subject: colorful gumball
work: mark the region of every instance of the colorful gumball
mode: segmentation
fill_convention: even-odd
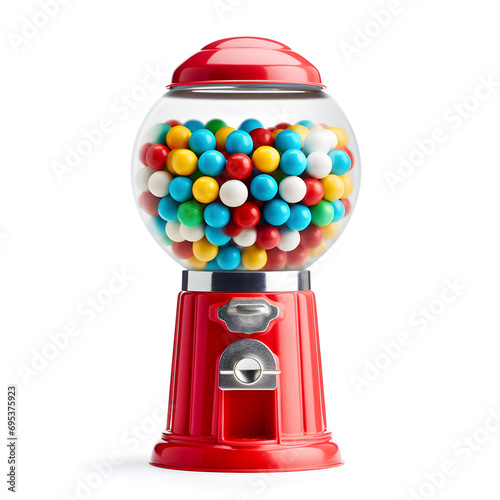
[[[228,247],[219,248],[219,251],[216,257],[216,260],[219,266],[224,270],[234,270],[240,265],[241,261],[241,253],[239,249],[233,246],[226,246]]]
[[[338,222],[333,222],[321,228],[323,232],[325,241],[328,241],[336,237],[339,231],[339,226]]]
[[[314,124],[315,123],[309,120],[302,120],[296,123],[299,125],[300,125],[304,126],[309,129],[311,129],[311,126],[312,128]]]
[[[171,127],[177,126],[183,124],[179,121],[174,119],[172,119],[165,122],[167,124]]]
[[[192,190],[193,195],[195,199],[201,203],[210,203],[216,200],[218,196],[219,192],[219,186],[216,180],[212,177],[207,176],[203,176],[196,180],[193,185]]]
[[[185,261],[186,266],[190,269],[197,270],[202,270],[206,269],[208,263],[201,261],[194,256]]]
[[[221,151],[225,151],[225,143],[228,135],[235,130],[234,128],[226,126],[225,126],[221,128],[215,133],[216,145],[217,150]]]
[[[311,212],[312,219],[312,223],[318,226],[325,226],[332,222],[334,215],[334,209],[332,205],[327,200],[323,200],[310,208]]]
[[[184,123],[185,127],[189,129],[192,133],[205,127],[203,123],[201,121],[197,120],[189,120]]]
[[[180,230],[181,225],[179,221],[168,221],[165,228],[166,234],[173,242],[180,242],[185,241],[185,238],[181,235]]]
[[[331,174],[320,180],[324,190],[324,199],[330,201],[334,201],[339,199],[343,196],[345,189],[345,185],[341,177]]]
[[[209,226],[205,226],[205,235],[209,242],[217,246],[221,246],[227,244],[231,240],[231,236],[226,235],[221,228],[217,228]]]
[[[169,192],[169,185],[173,178],[171,174],[165,171],[156,171],[149,177],[148,184],[148,188],[150,192],[154,195],[158,197],[162,197],[166,196]]]
[[[184,176],[188,176],[194,173],[197,169],[198,159],[195,153],[188,149],[174,149],[168,154],[167,161],[167,167],[170,172],[175,174]]]
[[[252,157],[252,161],[255,168],[260,172],[264,173],[268,173],[272,172],[277,169],[280,161],[280,155],[277,150],[273,147],[269,146],[261,146],[253,153]]]
[[[312,259],[314,259],[318,257],[323,254],[326,248],[326,245],[324,241],[316,248],[307,250],[308,257]]]
[[[287,122],[280,122],[274,127],[277,129],[286,129],[292,125],[293,124],[291,124]]]
[[[204,212],[204,219],[207,224],[212,227],[217,228],[221,228],[225,226],[229,223],[231,215],[229,210],[224,204],[217,202],[213,202],[206,206]]]
[[[341,176],[345,174],[350,170],[351,166],[351,160],[349,156],[345,151],[338,149],[334,149],[328,153],[328,154],[332,161],[332,167],[330,173],[336,175]]]
[[[310,209],[302,204],[297,203],[290,208],[290,216],[287,221],[286,224],[289,228],[298,231],[302,231],[307,228],[310,223],[312,218]]]
[[[303,173],[307,166],[307,158],[301,150],[294,149],[296,150],[288,150],[283,153],[280,160],[280,170],[287,175],[297,176]]]
[[[200,224],[196,226],[191,227],[185,225],[181,223],[180,228],[180,233],[186,241],[193,242],[198,241],[205,236],[205,224]]]
[[[352,209],[352,206],[350,200],[347,198],[340,200],[344,206],[345,210],[345,216],[348,216],[350,213]]]
[[[193,243],[193,251],[194,257],[203,262],[207,262],[216,258],[219,249],[218,246],[214,245],[208,241],[206,237],[205,237]]]
[[[244,249],[242,253],[242,263],[245,268],[249,270],[257,270],[261,269],[266,265],[267,259],[267,254],[265,250],[255,245],[249,247]]]
[[[234,209],[233,216],[234,220],[239,227],[246,228],[251,228],[255,227],[259,223],[260,217],[260,211],[258,207],[252,203],[247,201]]]
[[[138,204],[141,209],[149,215],[154,216],[158,216],[158,206],[161,198],[154,196],[151,192],[145,191],[138,197]]]
[[[215,135],[217,131],[223,127],[227,126],[227,125],[223,120],[219,119],[213,119],[209,121],[206,123],[205,128],[211,132]]]
[[[225,169],[226,163],[226,159],[222,153],[218,151],[214,150],[210,150],[203,153],[200,157],[198,161],[198,167],[201,172],[205,175],[214,177],[219,175],[223,173]]]
[[[291,268],[300,268],[306,262],[308,258],[308,254],[307,249],[300,245],[298,247],[287,253],[287,265]]]
[[[171,150],[178,149],[189,149],[189,140],[192,133],[187,127],[180,125],[171,128],[168,132],[166,138],[167,145]]]
[[[236,224],[234,220],[230,220],[230,222],[225,226],[222,229],[225,235],[226,235],[233,238],[239,235],[243,230],[243,228],[242,228]]]
[[[253,148],[253,143],[252,139],[248,133],[242,130],[236,130],[228,135],[225,142],[225,148],[227,152],[231,155],[237,153],[242,153],[248,155],[252,152]]]
[[[290,215],[290,210],[289,206],[285,201],[278,199],[273,199],[265,204],[263,210],[264,217],[267,222],[272,225],[279,226],[286,223]]]
[[[189,147],[197,156],[201,156],[205,152],[210,150],[214,150],[216,146],[216,140],[214,134],[208,130],[204,129],[200,129],[193,132],[189,139]]]
[[[348,145],[348,138],[347,134],[342,128],[336,127],[329,127],[328,131],[329,130],[331,131],[336,135],[337,139],[337,145],[336,147],[340,149],[340,148]]]
[[[192,243],[188,241],[184,241],[180,242],[172,242],[172,250],[174,255],[181,259],[185,260],[191,258],[193,255],[192,247]]]
[[[302,137],[296,132],[292,130],[284,130],[275,136],[275,147],[281,154],[288,150],[295,149],[301,149],[303,144]]]
[[[339,177],[342,181],[344,186],[344,191],[341,197],[342,198],[348,198],[352,193],[354,188],[352,180],[349,174],[347,173]]]
[[[231,179],[241,180],[241,181],[246,179],[252,174],[253,168],[252,160],[246,155],[241,153],[237,153],[232,155],[227,159],[226,166],[226,171]]]
[[[147,152],[149,149],[153,144],[149,142],[143,144],[139,150],[138,155],[140,161],[143,165],[147,166],[147,162],[146,155],[147,157]]]
[[[264,128],[255,128],[248,133],[252,139],[253,143],[253,150],[257,149],[262,146],[269,146],[273,147],[275,142],[272,132]]]
[[[226,206],[231,207],[237,207],[243,204],[247,200],[248,194],[248,190],[246,186],[242,181],[236,180],[229,180],[220,187],[219,194],[221,200]]]
[[[167,147],[162,144],[155,144],[150,146],[146,154],[146,165],[154,170],[165,170],[166,166],[167,159],[170,151]]]
[[[166,144],[166,138],[167,134],[171,128],[171,126],[165,123],[158,123],[151,128],[148,132],[147,135],[148,140],[153,144]]]
[[[148,167],[144,167],[139,169],[136,173],[135,178],[135,184],[138,190],[142,192],[148,190],[149,177],[156,171]]]
[[[325,134],[323,130],[319,130],[311,132],[307,136],[304,141],[304,153],[308,156],[314,152],[318,152],[327,153],[331,150],[332,139],[330,135]],[[334,138],[336,136],[333,134]]]
[[[332,161],[328,154],[324,152],[318,151],[314,151],[307,156],[307,162],[306,171],[308,175],[314,178],[318,179],[322,179],[327,176],[331,172],[332,166]]]
[[[177,221],[178,219],[177,213],[180,203],[176,201],[170,196],[166,196],[161,199],[158,205],[158,213],[160,217],[167,221]]]
[[[300,243],[301,237],[299,232],[291,229],[287,227],[280,229],[280,240],[278,244],[277,243],[277,248],[284,251],[289,252],[295,249]]]
[[[247,228],[249,229],[244,229],[237,235],[233,237],[234,242],[238,245],[244,247],[249,247],[255,244],[257,235],[257,232],[255,228]]]
[[[264,201],[268,201],[272,199],[277,194],[278,190],[278,184],[276,180],[269,175],[265,174],[261,174],[254,177],[250,184],[250,190],[252,195],[258,200]]]
[[[181,203],[190,200],[192,197],[192,191],[193,181],[187,177],[178,176],[174,178],[171,182],[169,186],[169,192],[171,197],[176,201]]]
[[[321,228],[311,223],[306,229],[300,232],[300,244],[305,248],[309,250],[314,249],[321,245],[324,239],[324,234]]]
[[[304,180],[297,176],[286,176],[279,184],[279,194],[283,200],[289,203],[297,203],[301,201],[306,194],[307,190]]]
[[[316,179],[312,178],[305,178],[304,182],[306,186],[306,194],[302,200],[302,204],[308,206],[316,205],[320,201],[323,199],[324,193],[324,189],[322,183]]]
[[[263,128],[263,124],[258,120],[254,119],[247,119],[242,122],[242,123],[239,128],[239,129],[249,133],[253,130],[259,128]]]
[[[262,224],[256,228],[257,232],[256,240],[256,244],[263,249],[268,250],[275,248],[278,244],[280,240],[280,233],[277,227],[267,224]]]
[[[310,132],[310,130],[306,127],[300,124],[294,124],[296,125],[292,125],[287,128],[288,130],[292,130],[296,132],[300,135],[302,140],[302,144],[303,144],[305,139]]]
[[[178,218],[181,223],[188,227],[192,227],[200,225],[203,221],[203,208],[198,202],[194,200],[190,200],[183,203],[179,206],[178,213]]]
[[[345,213],[346,210],[344,205],[341,200],[330,201],[334,209],[334,217],[331,222],[336,222],[340,220],[344,217]]]
[[[287,262],[287,252],[284,251],[277,248],[272,249],[267,251],[267,262],[265,266],[265,270],[277,270],[282,269],[286,266]]]
[[[339,148],[339,149],[347,153],[351,161],[351,164],[350,169],[351,171],[354,165],[354,158],[352,152],[347,147],[343,146]]]
[[[283,131],[285,129],[279,129],[277,128],[272,131],[273,138],[276,139],[277,135]]]

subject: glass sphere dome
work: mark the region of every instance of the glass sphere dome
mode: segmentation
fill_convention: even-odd
[[[195,270],[254,271],[300,270],[308,267],[334,244],[348,223],[358,195],[360,179],[360,161],[355,136],[342,110],[317,82],[270,82],[253,79],[242,82],[227,82],[217,77],[217,83],[203,81],[193,84],[178,80],[155,105],[140,127],[133,153],[133,190],[141,216],[151,234],[166,252],[187,269]]]

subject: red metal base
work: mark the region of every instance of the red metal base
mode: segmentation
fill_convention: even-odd
[[[165,433],[163,438],[154,448],[150,464],[159,467],[172,469],[209,472],[232,472],[236,473],[249,472],[284,472],[330,468],[342,465],[343,462],[337,445],[325,435],[326,441],[306,443],[302,439],[299,445],[280,444],[248,446],[241,447],[209,444],[200,442],[183,442],[174,438],[168,438]]]

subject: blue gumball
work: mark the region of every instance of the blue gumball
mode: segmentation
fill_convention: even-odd
[[[301,120],[296,124],[304,126],[310,129],[314,124],[312,121],[308,120]]]
[[[256,119],[247,119],[242,122],[242,123],[239,128],[239,129],[244,131],[248,133],[257,128],[264,128],[263,124],[258,120]]]
[[[180,203],[174,200],[171,196],[168,195],[160,200],[158,207],[158,212],[160,217],[166,221],[178,221],[177,213]]]
[[[343,218],[345,214],[345,207],[341,200],[330,201],[334,209],[334,216],[332,220],[332,222],[336,222]]]
[[[205,271],[221,271],[222,269],[220,265],[218,263],[216,259],[214,259],[206,263]]]
[[[221,228],[225,226],[229,223],[231,215],[228,207],[223,204],[219,202],[212,202],[205,207],[204,214],[204,219],[206,223],[210,226],[214,228]]]
[[[214,134],[208,130],[204,129],[200,129],[193,132],[189,139],[189,148],[198,156],[202,155],[205,151],[213,150],[216,146],[216,140]]]
[[[224,156],[221,152],[214,150],[206,151],[200,156],[198,162],[198,167],[201,172],[205,175],[214,177],[219,175],[225,170],[226,160]]]
[[[351,166],[351,160],[348,154],[342,150],[334,149],[327,154],[332,159],[332,165],[331,174],[337,175],[339,176],[343,175],[348,172]]]
[[[195,132],[197,130],[204,129],[204,125],[201,121],[197,120],[189,120],[184,123],[184,126],[190,130],[191,132]]]
[[[216,257],[216,260],[219,266],[224,270],[232,270],[236,269],[239,265],[241,261],[241,254],[239,249],[231,245],[224,247],[220,248]]]
[[[286,129],[281,132],[276,136],[275,141],[275,148],[281,153],[293,149],[302,149],[302,139],[300,135],[295,131]]]
[[[174,178],[171,182],[169,186],[169,192],[171,197],[176,201],[181,203],[190,200],[192,197],[192,189],[193,181],[187,177],[181,176]]]
[[[242,130],[237,130],[230,133],[227,137],[225,143],[225,147],[228,154],[231,155],[237,153],[242,153],[248,155],[252,152],[253,148],[253,141],[250,135],[246,132]]]
[[[290,209],[290,215],[286,223],[289,228],[296,231],[301,231],[308,227],[311,221],[312,216],[309,208],[301,204],[294,204]]]
[[[290,216],[290,209],[289,205],[285,201],[278,199],[273,199],[265,204],[263,210],[265,220],[270,224],[275,226],[279,226],[287,222],[287,221]]]
[[[224,234],[221,228],[215,228],[211,226],[207,225],[205,228],[205,235],[208,241],[212,244],[220,247],[220,246],[224,245],[230,241],[231,237]]]
[[[305,155],[301,150],[297,149],[292,149],[284,152],[281,157],[280,162],[280,167],[283,172],[284,173],[291,176],[297,176],[303,173],[307,166],[307,159]]]
[[[250,189],[252,196],[258,200],[263,201],[268,201],[272,199],[277,194],[278,190],[278,185],[275,179],[271,176],[267,174],[261,174],[255,176],[252,180],[250,185]]]

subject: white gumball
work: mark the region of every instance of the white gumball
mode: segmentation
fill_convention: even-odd
[[[257,232],[255,228],[248,228],[250,229],[245,229],[241,231],[238,235],[233,237],[234,242],[238,245],[244,247],[248,247],[252,245],[256,242]]]
[[[279,194],[283,200],[289,203],[297,203],[301,201],[306,194],[307,188],[304,180],[297,176],[288,176],[281,181],[279,185]]]
[[[169,191],[169,185],[173,178],[171,174],[167,172],[163,171],[156,171],[149,177],[148,184],[149,191],[155,196],[163,198],[168,195]]]
[[[155,171],[149,167],[145,167],[138,170],[135,177],[135,180],[137,188],[141,191],[147,191],[148,189],[148,183],[149,179],[151,176]]]
[[[316,132],[314,131],[324,130],[324,128],[321,124],[317,123],[310,128],[310,132]]]
[[[327,153],[323,152],[315,151],[307,156],[307,161],[306,172],[312,177],[317,179],[321,179],[325,177],[330,174],[332,167],[332,161],[330,157]]]
[[[185,241],[185,238],[181,235],[180,230],[181,223],[178,221],[168,221],[166,224],[165,231],[167,235],[172,241],[176,242],[180,242]]]
[[[280,230],[280,240],[277,246],[277,248],[283,251],[291,251],[298,247],[300,240],[300,235],[299,231],[284,228]]]
[[[220,188],[219,193],[220,198],[223,204],[229,207],[237,207],[242,205],[247,200],[248,194],[248,190],[246,186],[242,181],[236,180],[229,180],[223,184]]]
[[[327,137],[328,137],[329,143],[330,141],[329,151],[334,150],[337,145],[338,141],[337,137],[334,132],[328,129],[324,129],[321,133]]]
[[[192,242],[199,241],[204,237],[205,233],[205,226],[203,223],[196,226],[192,227],[187,226],[181,223],[180,226],[180,235],[186,240]]]
[[[330,139],[324,132],[324,130],[320,130],[309,133],[306,137],[304,141],[303,149],[306,156],[314,152],[321,152],[328,153],[330,150]]]

